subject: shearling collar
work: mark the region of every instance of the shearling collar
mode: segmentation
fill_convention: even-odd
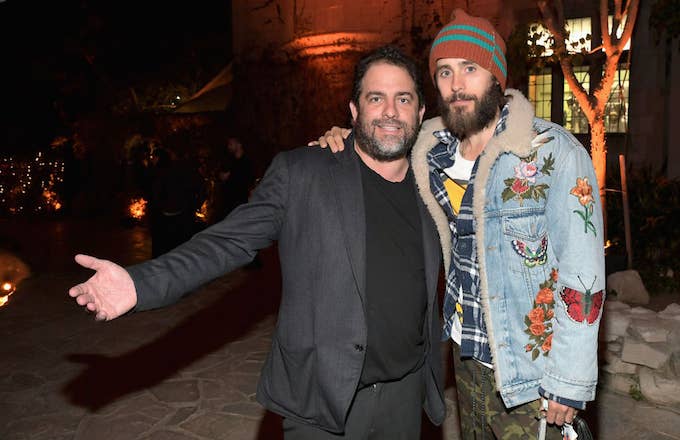
[[[505,129],[492,138],[486,146],[482,155],[478,166],[475,186],[477,190],[483,191],[491,167],[500,154],[508,152],[521,157],[527,157],[532,151],[532,140],[536,135],[533,126],[534,111],[532,105],[519,91],[512,89],[506,89],[506,95],[508,99],[508,114],[505,124]],[[429,176],[429,165],[427,159],[427,153],[440,141],[433,135],[434,131],[445,129],[441,116],[427,120],[423,123],[417,140],[411,154],[411,161],[418,190],[435,222],[441,239],[445,267],[448,273],[450,258],[451,236],[446,215],[430,191]],[[484,201],[484,197],[475,197],[475,204],[478,210]]]

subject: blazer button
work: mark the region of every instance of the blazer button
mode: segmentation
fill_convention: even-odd
[[[359,344],[355,344],[354,346],[355,350],[359,352],[363,352],[364,348],[364,346]]]

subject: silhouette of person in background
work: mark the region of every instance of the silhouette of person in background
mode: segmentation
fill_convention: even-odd
[[[217,175],[217,184],[219,188],[219,198],[216,219],[220,220],[226,216],[237,206],[247,202],[249,193],[253,186],[255,181],[255,175],[252,163],[242,144],[238,139],[232,137],[227,140],[227,151]]]
[[[150,201],[152,246],[152,256],[155,257],[163,254],[191,238],[198,228],[195,219],[195,211],[200,208],[205,192],[202,178],[193,164],[185,158],[178,160],[174,151],[159,147],[154,152],[154,166]]]

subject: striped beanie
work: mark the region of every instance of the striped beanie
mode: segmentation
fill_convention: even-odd
[[[507,74],[507,65],[505,57],[506,46],[504,41],[489,21],[483,18],[471,16],[461,9],[455,9],[451,15],[452,19],[437,35],[431,47],[429,59],[429,66],[431,77],[435,77],[437,60],[444,58],[460,58],[472,61],[493,74],[500,84],[501,89],[505,89]]]

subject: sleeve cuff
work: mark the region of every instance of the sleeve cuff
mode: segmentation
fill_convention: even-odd
[[[586,406],[586,401],[578,401],[565,398],[552,394],[548,392],[541,387],[539,387],[539,394],[543,397],[550,400],[556,401],[557,403],[581,410],[585,410]]]

